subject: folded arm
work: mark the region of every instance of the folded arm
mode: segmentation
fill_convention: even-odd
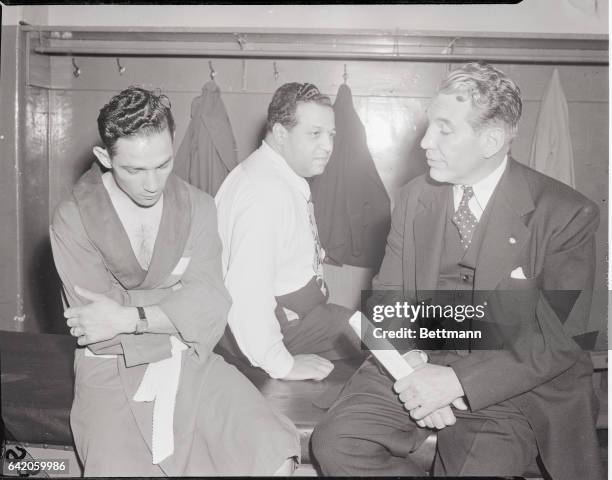
[[[115,279],[105,266],[101,255],[84,230],[76,206],[70,203],[64,204],[57,212],[50,230],[50,234],[55,263],[61,280],[68,316],[82,309],[94,310],[98,317],[106,320],[105,333],[94,339],[94,343],[85,342],[95,354],[124,354],[127,366],[153,362],[170,356],[169,334],[180,333],[186,341],[206,346],[206,351],[210,351],[220,336],[224,326],[226,310],[229,300],[222,284],[220,261],[220,243],[217,236],[215,212],[210,203],[204,211],[213,212],[196,218],[195,251],[193,260],[182,278],[182,289],[125,290]],[[135,306],[144,306],[152,333],[132,335],[138,316]],[[205,333],[200,328],[189,326],[190,322],[200,323],[205,318],[210,318],[216,329],[210,329]],[[183,302],[194,301],[196,297],[199,302],[211,301],[215,307],[186,307]],[[209,313],[217,313],[208,317],[196,317],[205,310]],[[85,290],[85,296],[77,294],[76,286]],[[100,296],[93,297],[88,291]]]

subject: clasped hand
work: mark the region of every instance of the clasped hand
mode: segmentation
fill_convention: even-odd
[[[119,334],[132,332],[134,325],[130,326],[130,309],[118,303],[105,295],[93,292],[77,286],[74,291],[80,296],[92,302],[88,304],[69,308],[64,311],[64,316],[67,320],[66,322],[70,330],[71,335],[77,337],[78,345],[86,345],[110,339]]]
[[[427,427],[440,429],[455,423],[456,419],[449,405],[464,411],[468,408],[463,399],[464,391],[454,371],[449,367],[427,363],[419,366],[409,375],[402,378],[395,382],[394,388],[405,408],[420,427]]]

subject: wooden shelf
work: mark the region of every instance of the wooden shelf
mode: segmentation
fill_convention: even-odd
[[[22,28],[28,37],[32,53],[51,56],[113,56],[239,58],[386,60],[395,61],[459,62],[481,59],[501,63],[531,63],[608,65],[608,45],[607,36],[574,35],[569,37],[535,35],[497,35],[477,33],[384,31],[314,30],[235,31],[224,29],[145,29],[129,28],[119,29],[43,27],[26,26]]]

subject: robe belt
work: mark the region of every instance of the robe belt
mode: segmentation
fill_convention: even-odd
[[[152,463],[156,465],[174,453],[174,431],[173,431],[176,396],[178,389],[181,370],[182,352],[189,347],[174,336],[170,336],[171,347],[171,357],[148,364],[138,389],[132,399],[137,402],[146,402],[155,401],[153,409],[152,436]],[[85,355],[90,357],[107,358],[116,358],[118,355],[96,355],[86,347]]]

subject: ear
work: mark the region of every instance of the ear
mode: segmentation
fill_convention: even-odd
[[[492,126],[484,129],[480,136],[480,141],[483,154],[485,158],[489,158],[501,151],[506,142],[506,132],[502,127],[496,126]]]
[[[96,157],[104,167],[108,169],[112,169],[112,164],[110,156],[107,150],[101,147],[97,146],[93,147],[93,152]]]
[[[284,145],[285,141],[287,137],[288,133],[287,129],[281,124],[276,122],[273,126],[272,130],[272,134],[276,143],[279,145]]]

